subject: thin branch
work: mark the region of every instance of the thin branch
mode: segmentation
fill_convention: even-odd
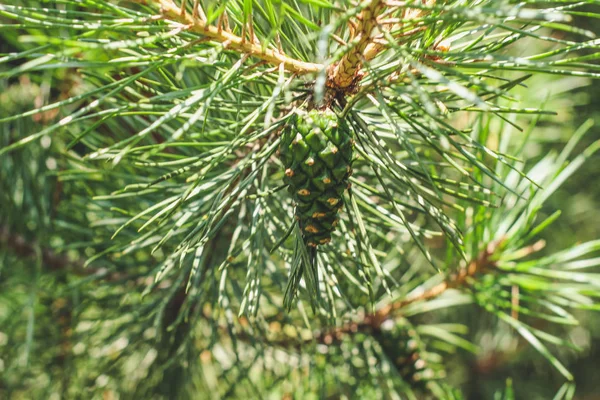
[[[327,345],[341,341],[345,335],[352,334],[359,332],[367,332],[371,333],[379,330],[383,322],[392,318],[395,312],[411,304],[432,299],[441,295],[449,289],[460,287],[468,283],[468,279],[480,273],[484,273],[495,266],[491,258],[497,248],[498,242],[493,242],[473,260],[468,265],[461,269],[456,273],[449,275],[445,281],[429,289],[420,292],[416,292],[411,296],[389,304],[373,313],[366,314],[357,321],[352,321],[338,327],[317,332],[313,334],[313,338],[305,341],[299,341],[294,338],[284,338],[277,340],[270,340],[266,342],[270,345],[300,349],[303,343],[314,342]]]
[[[63,254],[57,253],[51,249],[45,248],[40,246],[34,242],[29,241],[22,235],[12,232],[5,226],[0,226],[0,248],[4,248],[21,258],[28,258],[35,257],[37,253],[37,248],[41,248],[42,263],[45,268],[53,272],[64,271],[80,276],[89,276],[96,275],[112,281],[122,279],[128,275],[117,272],[109,273],[108,269],[104,268],[97,268],[85,267],[85,261],[81,259],[73,260]]]
[[[8,227],[4,226],[0,226],[0,247],[4,247],[11,251],[19,257],[24,258],[35,257],[37,245],[29,241],[23,236],[9,231]],[[52,271],[56,271],[66,269],[80,272],[81,275],[89,275],[96,271],[93,270],[86,270],[83,266],[83,262],[70,260],[67,256],[59,254],[47,249],[42,249],[41,254],[43,264]]]
[[[470,262],[466,267],[462,268],[456,273],[449,276],[447,280],[427,290],[413,294],[414,295],[392,303],[380,309],[373,314],[367,317],[376,325],[380,325],[384,321],[388,319],[396,311],[416,302],[428,300],[440,295],[449,289],[460,287],[466,283],[468,279],[476,274],[484,272],[494,266],[490,258],[494,253],[498,244],[496,241],[488,245],[485,250],[480,253],[478,257]]]
[[[187,26],[189,30],[199,34],[221,44],[228,49],[258,58],[269,63],[277,66],[283,64],[285,69],[290,72],[298,74],[305,74],[318,72],[324,68],[322,64],[306,62],[289,57],[285,54],[276,50],[265,48],[260,44],[254,43],[253,40],[248,41],[225,30],[220,26],[209,25],[206,21],[195,15],[195,13],[190,14],[181,12],[181,7],[178,7],[172,0],[134,0],[132,1],[159,7],[163,16],[171,20]]]
[[[425,12],[424,10],[406,7],[406,2],[393,3],[381,0],[372,0],[356,18],[356,21],[348,21],[352,29],[352,42],[356,42],[355,46],[334,66],[329,70],[329,86],[347,93],[355,87],[364,74],[361,72],[362,64],[373,59],[386,48],[385,34],[381,31],[389,32],[399,29],[408,20],[414,20],[420,18]],[[401,37],[409,36],[426,28],[420,27],[403,33]],[[389,18],[388,16],[397,11],[398,8],[402,8],[402,18]],[[436,0],[420,0],[423,5],[433,5]]]
[[[372,35],[378,24],[377,19],[386,6],[384,0],[372,0],[360,13],[356,18],[356,26],[352,40],[356,45],[347,53],[343,57],[331,70],[329,75],[330,85],[337,89],[347,89],[355,85],[359,78],[359,74],[363,61],[363,55],[366,49],[372,42]]]

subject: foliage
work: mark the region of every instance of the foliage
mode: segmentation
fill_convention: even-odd
[[[558,87],[564,78],[583,86],[598,78],[599,41],[577,21],[598,19],[597,1],[541,1],[469,0],[386,2],[236,0],[174,3],[169,0],[122,1],[28,1],[0,5],[1,28],[0,163],[0,346],[7,350],[1,358],[0,396],[116,398],[252,397],[464,398],[451,367],[461,354],[479,354],[484,343],[475,335],[498,331],[521,347],[526,343],[562,377],[555,387],[540,389],[539,398],[547,398],[547,389],[557,391],[556,399],[574,397],[573,376],[561,359],[561,348],[576,348],[564,331],[578,324],[580,312],[598,309],[600,240],[545,246],[541,238],[561,212],[544,208],[551,196],[600,148],[600,142],[584,138],[593,125],[584,121],[559,151],[531,154],[541,122],[554,119],[553,98],[537,100],[538,76]],[[337,113],[355,138],[350,183],[331,243],[318,246],[313,258],[295,219],[295,206],[284,185],[285,167],[279,156],[283,131],[308,108]],[[509,399],[529,391],[510,383],[497,389],[495,398]],[[486,327],[471,326],[459,309],[485,316]]]

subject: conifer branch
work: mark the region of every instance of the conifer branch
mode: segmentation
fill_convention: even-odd
[[[497,242],[492,242],[479,255],[476,259],[468,263],[468,265],[462,268],[456,273],[450,275],[446,280],[427,290],[416,292],[411,296],[392,303],[380,309],[367,318],[372,320],[374,325],[379,325],[386,320],[396,311],[416,302],[428,300],[439,296],[449,289],[460,287],[466,283],[468,279],[493,267],[493,263],[490,257],[494,254],[498,244]]]
[[[362,76],[361,70],[363,63],[371,60],[386,48],[385,34],[381,31],[390,32],[402,26],[405,20],[418,19],[423,13],[422,9],[407,8],[405,2],[388,2],[380,0],[372,0],[361,12],[353,23],[354,27],[352,39],[356,44],[337,64],[330,69],[329,78],[330,86],[342,91],[348,91],[356,85]],[[384,19],[398,8],[402,8],[402,19]],[[403,36],[408,36],[423,29],[417,28],[404,33]],[[431,0],[422,0],[421,3],[429,5],[435,2]]]
[[[364,60],[363,54],[368,46],[372,44],[372,35],[378,24],[377,19],[386,6],[384,0],[372,0],[361,12],[356,18],[356,27],[352,39],[356,44],[331,70],[329,78],[331,86],[341,90],[349,88],[355,84],[362,64]]]
[[[411,20],[419,18],[423,13],[423,9],[408,8],[403,9],[401,20],[395,19],[390,19],[391,23],[385,24],[385,21],[379,21],[381,25],[386,25],[382,29],[387,32],[392,32],[402,27],[405,22],[401,22],[404,21]],[[363,55],[364,61],[369,61],[376,57],[381,52],[386,48],[385,33],[380,33],[374,37],[372,41],[365,48]],[[425,29],[425,26],[419,26],[401,34],[400,37],[407,37]],[[399,39],[401,38],[396,36],[395,39]],[[388,6],[392,5],[389,1]],[[433,3],[431,0],[429,3]]]
[[[167,18],[187,26],[190,31],[197,33],[216,42],[220,43],[227,49],[260,59],[275,66],[282,64],[287,71],[297,74],[305,74],[318,72],[324,68],[322,64],[306,62],[292,58],[277,50],[265,48],[259,43],[236,35],[228,31],[225,23],[225,30],[221,25],[217,26],[210,25],[195,12],[190,15],[184,12],[184,7],[177,6],[172,0],[133,0],[143,4],[153,5],[159,7],[162,15]]]
[[[126,274],[118,273],[107,274],[108,270],[104,268],[95,268],[85,267],[85,260],[79,259],[72,260],[68,256],[56,252],[48,248],[41,247],[40,254],[43,266],[50,271],[56,272],[61,271],[65,271],[82,277],[95,275],[100,276],[104,276],[108,280],[115,281],[124,278]],[[21,258],[28,258],[35,257],[37,253],[38,244],[30,241],[21,235],[10,231],[7,226],[0,226],[0,248],[4,248],[17,256]]]
[[[330,2],[331,8],[314,1],[129,0],[129,5],[68,0],[42,8],[18,0],[16,5],[0,5],[0,12],[26,40],[7,32],[8,46],[0,61],[0,77],[8,78],[0,120],[1,174],[0,239],[2,290],[0,312],[7,377],[0,378],[0,398],[43,374],[48,385],[24,392],[29,398],[52,392],[77,393],[84,388],[92,396],[157,397],[236,396],[252,387],[258,396],[286,393],[291,384],[306,393],[318,389],[322,398],[351,393],[364,397],[459,398],[454,378],[442,376],[450,363],[467,362],[455,349],[483,355],[506,353],[505,339],[478,347],[480,334],[516,332],[570,382],[574,378],[546,344],[572,346],[548,325],[575,326],[578,317],[569,310],[596,309],[600,278],[590,269],[600,267],[600,239],[535,255],[543,242],[532,243],[560,214],[546,215],[544,203],[600,146],[600,141],[571,157],[587,128],[576,131],[563,153],[543,155],[531,130],[554,107],[535,109],[519,105],[522,92],[535,93],[549,82],[522,84],[530,75],[553,74],[573,78],[600,77],[593,63],[600,48],[597,41],[578,38],[580,27],[559,23],[572,15],[600,17],[598,13],[576,10],[583,2],[529,8],[532,2],[401,0],[359,0]],[[454,306],[477,308],[490,317],[491,327],[451,314]],[[79,90],[54,99],[71,68],[78,69]],[[20,360],[41,347],[52,350],[20,369]],[[29,117],[60,111],[61,121],[36,121]],[[33,92],[14,82],[25,77],[40,86]],[[312,196],[311,207],[298,211],[298,196]],[[334,215],[327,206],[344,205],[345,212]],[[198,372],[207,373],[206,385],[197,385]],[[447,267],[438,273],[429,265],[441,263]],[[315,248],[305,252],[310,233]],[[329,189],[337,175],[342,183]],[[297,176],[293,187],[284,179]],[[531,157],[541,159],[529,169]]]
[[[493,267],[493,262],[490,258],[494,253],[498,244],[496,241],[488,245],[484,251],[482,251],[478,257],[470,262],[456,273],[449,275],[447,279],[429,289],[416,292],[411,296],[399,300],[391,303],[372,313],[366,314],[360,322],[353,321],[335,329],[318,333],[316,334],[315,339],[318,343],[330,344],[335,340],[340,340],[346,334],[367,330],[371,331],[379,329],[383,322],[391,318],[393,313],[407,306],[417,302],[429,300],[439,296],[444,293],[449,289],[457,288],[466,284],[468,279]]]
[[[461,287],[468,283],[468,279],[478,274],[483,273],[494,267],[494,263],[491,259],[497,248],[499,242],[492,242],[480,253],[478,257],[470,262],[464,267],[457,272],[449,275],[446,280],[426,290],[412,292],[415,294],[391,303],[372,313],[368,313],[361,317],[357,320],[349,322],[339,327],[315,332],[312,339],[307,340],[304,342],[314,342],[327,345],[341,341],[345,335],[353,334],[359,332],[374,332],[380,329],[383,322],[392,318],[395,312],[414,303],[430,300],[441,295],[450,289]],[[298,341],[291,338],[284,338],[277,340],[266,340],[271,345],[287,348],[301,346],[303,341]]]

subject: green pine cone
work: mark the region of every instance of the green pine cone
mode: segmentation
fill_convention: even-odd
[[[354,142],[351,131],[345,122],[339,119],[331,109],[321,110],[314,109],[307,113],[296,115],[283,132],[280,147],[280,156],[285,168],[284,183],[288,184],[288,190],[295,200],[296,206],[296,216],[306,244],[312,247],[328,243],[338,222],[337,212],[343,207],[343,194],[348,186],[348,179],[352,172],[351,165]]]

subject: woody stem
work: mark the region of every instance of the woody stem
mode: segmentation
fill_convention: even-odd
[[[222,27],[210,25],[195,12],[191,14],[187,13],[181,11],[181,7],[177,6],[172,0],[132,0],[134,1],[156,6],[160,9],[162,15],[168,19],[187,26],[190,31],[194,32],[221,44],[228,49],[234,51],[254,57],[276,66],[282,64],[287,71],[298,74],[305,74],[318,72],[324,68],[322,64],[306,62],[289,57],[285,54],[275,49],[265,48],[261,45],[222,29]]]
[[[331,70],[329,78],[332,86],[339,89],[344,89],[350,87],[355,81],[355,79],[362,65],[364,51],[372,41],[372,35],[377,25],[377,18],[385,8],[385,4],[383,0],[371,0],[369,4],[363,9],[357,17],[357,21],[355,33],[353,38],[354,46],[349,52],[345,54],[337,65]]]

